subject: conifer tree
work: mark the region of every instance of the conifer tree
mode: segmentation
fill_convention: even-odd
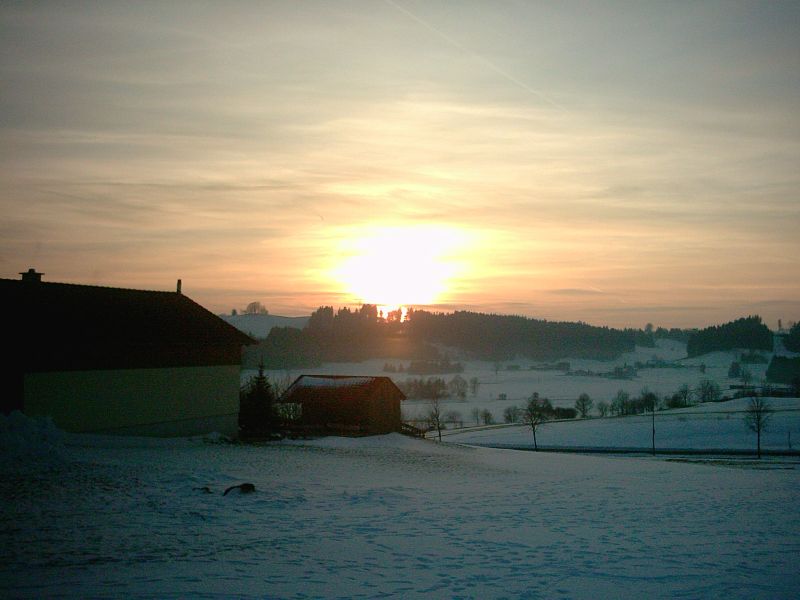
[[[258,370],[258,375],[254,377],[240,389],[240,398],[239,427],[241,433],[245,436],[260,436],[269,435],[277,429],[277,417],[275,405],[277,398],[273,387],[264,373],[264,364],[261,360]]]

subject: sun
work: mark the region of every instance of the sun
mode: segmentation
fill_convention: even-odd
[[[378,227],[357,233],[342,244],[342,259],[332,271],[332,276],[357,302],[375,304],[390,310],[405,306],[431,305],[441,301],[454,277],[464,269],[463,261],[459,259],[459,252],[468,242],[466,233],[455,228],[431,226],[403,226],[399,227]]]

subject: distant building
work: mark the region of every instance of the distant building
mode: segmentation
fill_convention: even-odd
[[[287,390],[277,402],[284,404],[297,404],[301,406],[301,425],[315,430],[356,435],[382,434],[401,431],[401,402],[406,397],[389,377],[372,377],[317,375],[301,375]]]
[[[31,269],[18,280],[0,279],[4,341],[10,358],[10,378],[1,405],[5,413],[18,409],[31,416],[51,416],[59,427],[73,432],[109,432],[164,435],[199,433],[215,430],[232,433],[236,431],[242,347],[254,341],[181,293],[179,284],[177,293],[43,282],[40,274]]]

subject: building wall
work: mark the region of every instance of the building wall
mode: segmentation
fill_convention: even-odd
[[[369,406],[369,426],[371,431],[375,433],[387,433],[399,431],[401,426],[401,402],[399,398],[386,389],[382,389],[380,393]]]
[[[367,416],[364,409],[364,401],[359,398],[344,398],[327,393],[305,398],[302,404],[301,423],[317,427],[335,427],[345,426],[362,427],[367,425]]]
[[[227,434],[235,434],[239,407],[240,365],[223,365],[219,366],[29,373],[24,375],[24,413],[33,416],[51,416],[58,427],[68,431],[116,433],[144,435],[185,435],[217,431]]]

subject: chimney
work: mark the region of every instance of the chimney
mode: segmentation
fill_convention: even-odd
[[[181,294],[182,282],[182,281],[183,280],[179,279],[177,281],[177,288],[176,290],[179,295]]]
[[[28,272],[20,272],[22,282],[36,283],[41,282],[42,277],[45,273],[39,273],[33,268],[29,268]]]

